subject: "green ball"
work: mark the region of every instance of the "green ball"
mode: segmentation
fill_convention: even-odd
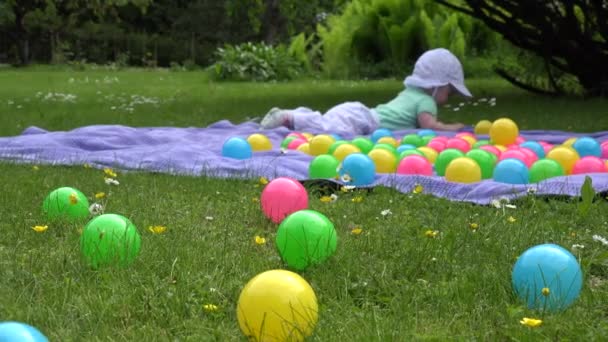
[[[76,220],[81,220],[89,217],[89,203],[85,195],[77,189],[70,187],[61,187],[51,192],[44,200],[42,210],[43,212],[49,220],[65,219]]]
[[[375,149],[384,149],[390,152],[394,155],[397,156],[398,154],[397,149],[393,146],[389,144],[380,143],[375,145],[374,146],[372,150]]]
[[[490,143],[490,141],[488,140],[479,140],[473,144],[472,148],[475,149],[485,145],[489,145]]]
[[[418,155],[422,156],[426,158],[426,156],[420,151],[413,149],[409,150],[402,151],[400,155],[399,156],[399,161],[400,161],[404,158],[410,155]]]
[[[338,169],[340,162],[335,156],[328,154],[324,154],[315,157],[309,165],[309,179],[333,179],[337,177],[338,173]]]
[[[359,148],[363,154],[366,154],[373,149],[374,144],[370,139],[363,137],[359,137],[352,140],[351,143]]]
[[[283,140],[281,144],[281,148],[286,149],[288,148],[289,143],[298,138],[295,136],[288,136]]]
[[[341,145],[348,143],[348,141],[344,140],[339,140],[330,145],[328,152],[326,153],[332,155],[333,155],[334,151]]]
[[[481,171],[482,179],[488,179],[492,178],[495,165],[495,156],[491,153],[487,151],[479,149],[473,149],[466,153],[466,157],[473,159],[479,166]]]
[[[552,177],[564,176],[565,174],[563,167],[555,160],[545,158],[537,161],[532,165],[529,171],[529,183],[536,183]]]
[[[435,162],[435,168],[437,175],[441,176],[445,176],[445,172],[450,162],[455,159],[460,157],[464,157],[464,153],[459,150],[455,149],[446,149],[439,154]]]
[[[82,254],[87,264],[94,268],[117,265],[120,266],[126,266],[133,262],[138,255],[141,245],[141,239],[136,227],[129,219],[120,215],[112,214],[105,214],[94,218],[86,225],[81,235],[80,244]]]
[[[291,267],[297,270],[303,270],[310,266],[321,263],[328,259],[335,252],[337,245],[337,235],[334,226],[328,218],[319,212],[312,210],[300,210],[290,215],[282,221],[278,229],[276,239],[276,244],[279,252],[283,260]]]
[[[416,147],[420,147],[424,145],[424,143],[423,138],[416,134],[410,134],[405,136],[404,136],[401,142],[402,146],[404,144],[408,144],[412,145]]]
[[[435,136],[427,135],[428,136],[423,136],[422,139],[423,146],[427,146],[430,141],[435,138]]]

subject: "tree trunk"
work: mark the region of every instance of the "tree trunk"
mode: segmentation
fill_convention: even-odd
[[[281,15],[280,8],[280,0],[266,0],[266,5],[263,22],[264,34],[264,41],[269,44],[276,42],[279,38],[281,28],[283,24],[284,20]]]
[[[28,34],[24,22],[25,13],[17,10],[15,12],[15,29],[14,36],[17,44],[20,63],[22,65],[28,65],[30,61],[29,40]]]

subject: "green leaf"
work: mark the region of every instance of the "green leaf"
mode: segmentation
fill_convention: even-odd
[[[581,194],[582,202],[579,206],[579,212],[582,216],[586,216],[590,209],[594,199],[595,195],[595,191],[592,184],[592,179],[587,175],[583,184],[581,188]]]

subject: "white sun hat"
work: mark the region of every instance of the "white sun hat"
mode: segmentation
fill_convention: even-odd
[[[426,52],[419,57],[415,65],[413,73],[405,79],[404,84],[407,86],[411,86],[426,89],[448,85],[448,84],[455,88],[462,96],[469,97],[473,96],[464,84],[464,75],[462,66],[457,57],[448,50],[443,48],[438,48]]]

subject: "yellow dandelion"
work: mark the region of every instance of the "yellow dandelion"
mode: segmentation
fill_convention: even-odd
[[[356,227],[351,230],[351,234],[356,235],[360,235],[363,231],[363,229],[359,227]]]
[[[257,197],[253,197],[255,198],[252,198],[252,202],[257,203],[259,202],[259,199]]]
[[[69,200],[72,205],[74,205],[78,203],[78,198],[76,194],[74,193],[73,193],[69,195]]]
[[[261,177],[259,178],[259,182],[261,185],[265,185],[269,183],[268,179],[265,177]]]
[[[469,225],[470,229],[474,231],[478,229],[479,228],[479,224],[475,223],[470,223]]]
[[[437,236],[439,233],[439,231],[428,230],[425,232],[425,236],[429,238],[433,238],[437,237]]]
[[[208,312],[214,312],[218,310],[219,309],[217,305],[211,304],[206,304],[204,305],[203,306],[204,310]]]
[[[353,198],[350,200],[354,203],[361,203],[363,201],[363,197],[361,196],[357,196]]]
[[[47,230],[48,229],[48,225],[37,225],[32,227],[32,229],[36,232],[41,233]]]
[[[105,175],[111,178],[116,178],[117,176],[117,174],[110,168],[104,168],[104,170],[103,170]]]
[[[572,237],[576,237],[576,232],[574,231],[570,233],[571,238]]]
[[[351,186],[345,185],[347,186],[343,186],[340,188],[341,192],[346,193],[350,192],[351,191],[355,188],[355,186]],[[340,179],[340,177],[338,176],[334,177],[337,179]]]
[[[259,236],[255,236],[255,238],[254,239],[256,244],[261,245],[262,245],[266,243],[266,239],[263,237]]]
[[[321,202],[326,203],[332,202],[332,198],[329,196],[322,196],[320,199]]]
[[[35,171],[39,171],[39,167],[36,165],[35,165],[31,168]]]
[[[528,318],[525,317],[519,322],[523,325],[534,328],[539,326],[542,324],[542,320],[538,319]]]
[[[512,216],[511,216],[507,219],[509,223],[513,223],[516,222],[516,218],[515,218]]]
[[[419,194],[422,193],[424,189],[422,185],[418,184],[417,183],[413,190],[414,195],[415,194]]]
[[[149,226],[148,229],[151,233],[156,234],[160,234],[164,233],[167,229],[167,227],[166,226],[162,226],[158,225],[156,226]]]
[[[550,293],[550,289],[546,287],[545,286],[542,290],[543,297],[544,296],[548,296]]]
[[[106,197],[106,193],[104,192],[99,192],[95,194],[95,198],[98,199],[102,199]]]

